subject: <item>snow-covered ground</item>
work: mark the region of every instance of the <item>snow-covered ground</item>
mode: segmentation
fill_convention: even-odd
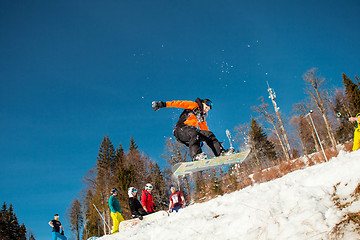
[[[337,208],[332,200],[332,195],[334,191],[334,185],[337,185],[337,194],[341,196],[349,196],[355,189],[360,182],[360,151],[350,153],[341,151],[337,158],[332,158],[329,162],[309,167],[304,170],[295,171],[279,179],[257,185],[216,198],[205,203],[195,204],[171,215],[150,223],[145,223],[132,227],[121,233],[101,238],[101,240],[121,240],[125,239],[144,240],[199,239],[210,240],[215,239],[274,240],[282,240],[299,239],[304,240],[327,239],[335,224],[341,221],[347,212],[360,212],[360,200],[356,201],[345,209],[341,210]],[[343,239],[360,239],[360,236],[353,232],[348,231]]]

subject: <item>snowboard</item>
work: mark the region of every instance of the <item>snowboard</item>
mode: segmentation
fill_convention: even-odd
[[[143,216],[143,220],[141,220],[138,218],[127,220],[120,222],[119,229],[119,231],[122,231],[132,226],[138,225],[140,223],[148,223],[155,220],[159,219],[166,216],[169,216],[168,212],[164,211],[159,211],[145,216]]]
[[[250,149],[246,149],[238,153],[231,154],[229,155],[216,157],[214,158],[197,161],[189,162],[183,162],[175,164],[172,168],[172,171],[175,176],[180,176],[192,173],[209,169],[216,167],[227,165],[236,164],[238,164],[242,162],[246,159],[250,152]]]

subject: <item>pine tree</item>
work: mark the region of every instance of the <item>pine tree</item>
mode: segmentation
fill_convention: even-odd
[[[347,118],[354,116],[360,112],[360,87],[359,78],[355,77],[358,84],[354,83],[351,79],[349,79],[343,72],[342,77],[345,89],[345,97],[342,91],[335,95],[334,104],[333,111],[334,109],[335,114],[339,113],[343,116]],[[347,119],[341,118],[338,119],[339,125],[335,132],[335,136],[338,141],[342,143],[352,139],[354,130],[358,124],[349,122]]]
[[[335,94],[334,98],[333,109],[335,115],[339,114],[340,112],[341,116],[347,117],[347,118],[351,116],[352,109],[351,105],[352,105],[349,99],[346,95],[344,91],[338,90]],[[335,132],[335,134],[336,140],[340,142],[340,143],[344,143],[349,140],[352,139],[354,130],[354,124],[349,121],[348,120],[348,119],[341,118],[337,118],[338,124],[338,126]]]
[[[80,236],[81,230],[83,227],[83,216],[82,207],[80,202],[78,198],[75,198],[75,200],[73,200],[70,206],[69,212],[70,224],[71,231],[75,234],[77,240],[80,240]]]
[[[135,177],[135,168],[134,164],[126,162],[124,150],[121,143],[119,147],[116,151],[115,157],[117,164],[116,181],[116,185],[119,187],[120,195],[124,195],[127,196],[127,191],[130,186],[134,183]]]
[[[21,240],[26,240],[26,228],[24,224],[20,225],[19,226],[18,220],[15,213],[14,212],[12,204],[10,204],[8,209],[6,204],[4,201],[4,203],[1,210],[0,211],[0,239],[3,240],[14,240],[12,239]]]
[[[27,239],[30,240],[36,240],[36,239],[32,230],[33,229],[27,229]]]
[[[116,162],[114,157],[115,155],[115,150],[113,145],[108,136],[104,137],[104,138],[99,150],[99,153],[97,159],[97,164],[99,173],[97,174],[102,175],[107,175],[109,178],[113,172],[116,165]]]
[[[84,223],[82,238],[85,240],[92,236],[98,236],[101,234],[100,231],[100,226],[101,222],[99,218],[98,214],[92,204],[93,204],[94,200],[94,196],[91,190],[89,189],[86,193],[84,204],[86,204],[85,212],[84,216],[85,216],[86,221],[84,221],[85,225]]]
[[[133,137],[131,135],[130,144],[129,150],[130,152],[138,150],[138,146],[137,146]]]
[[[115,153],[115,149],[113,145],[108,136],[104,137],[104,138],[100,147],[97,159],[97,167],[96,186],[93,199],[92,200],[95,205],[96,205],[103,216],[108,223],[110,222],[110,211],[108,205],[109,190],[113,187],[114,183],[114,177],[116,169]],[[106,223],[102,223],[103,234],[106,234],[108,230]]]
[[[156,190],[153,195],[154,199],[154,203],[162,210],[166,209],[168,200],[168,195],[166,190],[165,183],[162,171],[161,171],[159,166],[156,162],[155,164],[152,164],[151,175],[153,179],[153,185],[155,190]]]
[[[214,168],[212,171],[211,169],[211,181],[210,190],[212,194],[214,197],[220,195],[221,195],[224,193],[222,187],[223,187],[222,185],[223,173],[221,169],[218,174]]]
[[[344,85],[345,87],[345,92],[348,99],[350,103],[351,111],[352,116],[354,116],[358,113],[360,113],[360,83],[358,78],[356,76],[357,84],[352,81],[344,74],[342,76]]]
[[[132,164],[134,168],[134,179],[132,184],[139,187],[139,189],[142,189],[145,184],[152,181],[151,175],[151,171],[152,163],[151,159],[145,155],[141,153],[137,146],[133,137],[131,137],[129,151],[127,155],[127,160],[128,164]]]
[[[134,165],[130,168],[134,168],[135,173],[134,176],[133,183],[131,184],[138,184],[142,186],[144,186],[149,174],[148,167],[149,169],[149,164],[147,161],[147,159],[142,156],[137,146],[133,137],[131,137],[130,142],[129,151],[127,155],[127,162],[132,165]]]
[[[120,144],[119,146],[116,150],[115,159],[117,164],[115,176],[115,182],[114,182],[117,187],[119,192],[118,199],[122,208],[122,214],[124,218],[130,217],[131,215],[128,204],[128,188],[133,184],[134,184],[136,173],[134,164],[128,161],[121,143]]]
[[[7,229],[8,223],[6,215],[7,215],[7,207],[5,201],[0,211],[0,237],[6,239],[7,233]]]
[[[193,178],[195,182],[194,197],[195,200],[199,200],[203,199],[206,195],[205,187],[206,187],[205,181],[205,177],[203,171],[201,171],[193,174]]]
[[[274,150],[274,144],[268,140],[266,133],[263,130],[258,124],[254,118],[252,118],[251,121],[251,129],[249,133],[250,142],[252,150],[253,155],[254,154],[257,167],[261,169],[263,164],[264,163],[273,162],[276,158],[276,154]]]
[[[26,236],[27,230],[24,223],[20,226],[19,225],[19,230],[18,230],[19,232],[18,233],[19,239],[23,239],[26,240]]]
[[[28,238],[30,240],[36,240],[34,235],[31,233]]]

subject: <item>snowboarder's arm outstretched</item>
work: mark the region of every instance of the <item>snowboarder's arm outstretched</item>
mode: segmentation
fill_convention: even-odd
[[[171,107],[187,109],[193,109],[199,106],[198,105],[196,102],[188,101],[172,101],[170,102],[166,102],[166,107]]]
[[[152,101],[152,106],[155,111],[159,110],[161,108],[167,107],[171,107],[187,109],[193,109],[199,106],[198,105],[196,102],[188,101],[174,101],[164,102],[160,101],[158,102],[154,101],[153,103]]]

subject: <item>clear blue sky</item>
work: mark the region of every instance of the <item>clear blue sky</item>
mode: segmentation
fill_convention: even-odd
[[[15,1],[0,0],[0,164],[0,201],[13,204],[19,220],[34,230],[37,240],[49,239],[51,230],[47,224],[57,212],[64,223],[64,214],[71,200],[78,195],[82,187],[81,180],[85,173],[95,165],[99,147],[104,135],[108,135],[116,148],[121,141],[126,148],[132,135],[140,148],[163,167],[164,161],[160,156],[164,149],[165,138],[172,136],[172,129],[181,111],[174,109],[162,109],[154,114],[150,104],[154,100],[193,100],[197,97],[213,99],[214,106],[208,119],[209,127],[221,140],[225,140],[225,128],[232,129],[237,125],[249,121],[252,114],[250,107],[259,104],[259,96],[267,96],[266,81],[275,89],[279,106],[285,114],[291,111],[292,104],[304,98],[304,83],[301,75],[312,67],[318,67],[320,72],[329,82],[329,86],[341,86],[341,76],[343,72],[353,79],[355,75],[359,76],[360,38],[360,1],[340,1],[336,0],[310,1],[225,0],[219,1],[172,1],[64,0]]]

